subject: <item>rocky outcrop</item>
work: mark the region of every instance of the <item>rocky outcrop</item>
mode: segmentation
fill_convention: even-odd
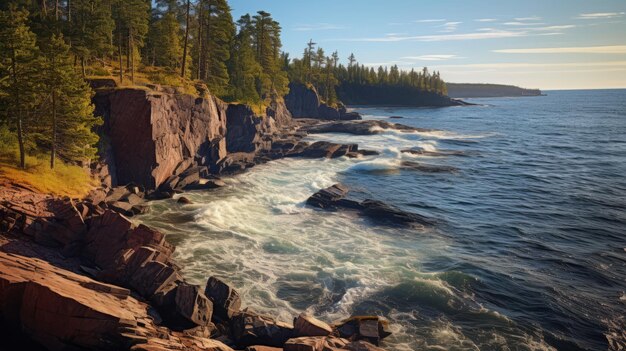
[[[431,132],[434,130],[412,127],[397,123],[392,123],[380,120],[368,120],[364,121],[346,121],[322,123],[307,125],[303,126],[302,130],[312,134],[333,133],[341,133],[357,135],[372,135],[381,133],[387,130],[393,130],[406,133],[415,132]]]
[[[115,179],[117,184],[124,185],[133,182],[151,190],[155,189],[171,176],[181,164],[196,162],[203,165],[214,165],[227,154],[226,144],[227,105],[216,97],[196,98],[190,95],[180,95],[152,92],[142,89],[119,89],[115,90],[98,91],[94,99],[97,113],[105,118],[102,131],[108,141],[115,167]]]
[[[190,284],[184,280],[171,257],[174,247],[166,242],[163,234],[144,225],[137,226],[115,211],[84,201],[75,201],[38,194],[19,188],[0,186],[0,288],[0,336],[11,349],[37,349],[41,346],[51,350],[91,349],[96,350],[153,350],[230,351],[234,348],[263,351],[276,351],[271,348],[301,350],[377,350],[368,342],[376,343],[387,334],[374,335],[370,325],[357,318],[357,322],[344,321],[331,326],[306,314],[299,315],[291,325],[241,307],[242,303],[239,293],[224,281],[211,276],[204,287]],[[37,257],[25,257],[16,251]],[[46,263],[43,258],[55,264]]]
[[[80,349],[99,350],[157,350],[153,346],[159,346],[158,350],[209,350],[232,351],[229,347],[216,340],[212,340],[174,331],[157,325],[158,317],[147,304],[133,297],[129,290],[100,282],[56,267],[39,259],[9,254],[0,251],[0,323],[16,329],[9,332],[22,334],[48,350],[76,350]],[[11,345],[4,336],[9,330],[3,328],[0,333],[3,338],[3,348],[18,350],[29,348],[22,344]]]
[[[418,226],[430,226],[436,223],[431,219],[418,214],[405,211],[377,200],[366,199],[362,201],[358,201],[346,198],[349,191],[348,188],[341,184],[336,184],[332,186],[321,190],[311,196],[306,202],[309,206],[327,210],[339,210],[343,209],[356,210],[361,215],[369,218],[379,223],[394,226],[407,226],[411,227]]]
[[[291,115],[282,101],[273,103],[266,111],[267,116],[256,116],[248,106],[228,104],[211,95],[200,98],[167,90],[153,91],[142,89],[125,88],[121,89],[99,89],[94,99],[96,114],[103,117],[101,155],[107,167],[98,169],[103,182],[109,186],[125,185],[132,183],[142,186],[149,193],[193,167],[206,167],[209,173],[219,173],[222,169],[218,165],[231,153],[254,153],[271,148],[272,139],[291,123]]]
[[[306,85],[299,83],[289,83],[289,94],[285,96],[286,107],[294,118],[309,118],[327,120],[350,120],[361,119],[360,114],[353,112],[347,112],[345,106],[341,105],[336,108],[323,103],[315,87]]]

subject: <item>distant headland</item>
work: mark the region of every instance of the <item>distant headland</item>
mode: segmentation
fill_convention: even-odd
[[[449,97],[454,98],[472,98],[495,97],[509,97],[532,96],[539,96],[543,95],[540,89],[528,89],[510,85],[476,83],[475,83],[446,83]]]

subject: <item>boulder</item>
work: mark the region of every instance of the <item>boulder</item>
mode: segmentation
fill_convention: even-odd
[[[298,317],[294,319],[294,336],[327,336],[333,332],[331,326],[324,322],[317,319],[312,316],[305,313],[301,313]]]
[[[346,345],[343,349],[351,351],[385,351],[385,350],[368,342],[360,340],[358,341],[354,341]]]
[[[184,196],[182,196],[178,198],[176,202],[180,204],[192,204],[192,201],[188,198]]]
[[[244,152],[246,153],[257,152],[264,149],[268,151],[271,147],[271,138],[265,138],[264,135],[270,135],[276,132],[276,128],[274,119],[256,115],[249,106],[240,104],[229,104],[227,111],[227,133],[226,137],[227,143],[227,149],[229,153]]]
[[[227,320],[232,318],[234,314],[239,312],[241,307],[241,299],[237,291],[227,284],[215,277],[210,277],[207,282],[204,293],[213,303],[215,314],[219,317]]]
[[[176,289],[175,298],[175,304],[177,313],[197,325],[202,326],[206,326],[210,324],[213,311],[213,304],[200,290],[199,286],[184,284],[179,284]]]
[[[330,142],[324,141],[319,141],[312,144],[307,147],[299,154],[297,156],[308,158],[337,158],[345,155],[350,152],[356,151],[359,147],[355,144],[338,144]]]
[[[388,321],[378,316],[356,316],[343,321],[340,323],[334,326],[338,333],[343,338],[348,339],[353,341],[358,340],[364,340],[378,346],[381,340],[391,335]]]
[[[283,348],[271,347],[267,346],[255,345],[254,346],[250,346],[245,349],[245,351],[283,351]]]
[[[230,323],[232,331],[236,344],[241,348],[254,345],[260,345],[277,347],[281,347],[286,341],[292,337],[293,333],[293,328],[285,323],[279,322],[268,316],[261,316],[247,309],[233,315]]]
[[[285,343],[283,347],[284,351],[321,351],[324,343],[325,338],[321,337],[301,337],[295,338],[290,339]]]
[[[307,204],[311,206],[326,209],[336,207],[338,201],[346,197],[349,191],[348,188],[341,184],[335,184],[327,188],[322,189],[311,196],[307,199]]]
[[[315,337],[301,337],[289,339],[284,346],[284,351],[334,351],[343,350],[345,346],[350,342],[346,339],[334,337],[324,337],[319,336]]]
[[[125,349],[138,341],[145,340],[144,335],[156,332],[147,313],[147,306],[133,298],[128,290],[102,283],[53,266],[42,260],[0,252],[0,316],[1,322],[18,327],[20,331],[47,348],[53,350],[87,349],[108,350]],[[2,345],[11,349],[24,349],[22,344],[13,348],[6,343]]]

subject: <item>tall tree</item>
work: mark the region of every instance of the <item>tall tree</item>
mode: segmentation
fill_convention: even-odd
[[[227,92],[229,79],[227,66],[226,64],[230,57],[230,46],[235,33],[235,28],[232,17],[230,7],[225,0],[200,0],[198,8],[200,21],[199,24],[199,32],[198,58],[196,64],[198,68],[198,77],[206,82],[210,90],[217,95],[222,95]]]
[[[113,9],[113,15],[116,25],[116,36],[118,40],[118,52],[120,52],[120,70],[122,70],[121,57],[122,48],[126,45],[127,68],[131,74],[131,80],[134,84],[134,75],[136,64],[140,59],[139,54],[139,50],[144,44],[144,40],[148,30],[148,23],[150,3],[145,0],[114,0]]]
[[[257,88],[257,82],[260,78],[262,71],[260,64],[256,61],[255,52],[252,46],[253,27],[250,15],[246,14],[237,21],[237,26],[239,27],[239,31],[234,40],[232,47],[232,53],[229,62],[229,72],[231,92],[231,98],[232,100],[255,105],[260,102],[260,98]]]
[[[50,168],[54,168],[57,156],[70,161],[76,161],[88,159],[95,156],[96,150],[94,146],[98,140],[98,136],[92,131],[93,127],[100,123],[100,119],[93,115],[94,108],[91,103],[92,91],[79,74],[74,70],[69,47],[65,42],[62,35],[53,35],[50,39],[42,42],[42,50],[45,66],[41,74],[43,90],[46,94],[46,100],[49,104],[46,110],[49,115]]]
[[[104,58],[112,53],[113,49],[112,43],[115,24],[112,17],[110,0],[68,0],[67,6],[68,20],[68,36],[71,43],[72,51],[81,61],[83,76],[85,75],[85,65],[92,59],[99,59],[104,66]]]
[[[186,0],[186,5],[185,28],[184,37],[183,52],[181,68],[181,77],[185,78],[186,74],[186,66],[188,51],[189,28],[190,26],[190,0]]]
[[[25,146],[28,137],[27,132],[29,123],[32,119],[31,111],[35,110],[38,103],[39,81],[36,77],[40,71],[40,61],[38,57],[38,49],[35,44],[36,40],[35,34],[31,32],[27,24],[28,12],[24,10],[19,10],[14,6],[10,6],[8,10],[0,12],[0,113],[4,119],[15,126],[19,147],[20,167],[25,169]]]

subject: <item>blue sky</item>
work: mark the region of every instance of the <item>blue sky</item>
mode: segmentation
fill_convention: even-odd
[[[369,65],[398,65],[405,69],[427,67],[440,71],[444,79],[451,82],[483,82],[513,84],[531,88],[551,89],[626,88],[626,0],[557,0],[493,1],[454,0],[444,1],[391,0],[319,0],[311,1],[289,0],[229,0],[235,20],[242,14],[266,10],[283,26],[283,49],[293,56],[300,56],[308,40],[312,39],[325,49],[327,53],[337,50],[344,61],[352,51],[360,62]]]

